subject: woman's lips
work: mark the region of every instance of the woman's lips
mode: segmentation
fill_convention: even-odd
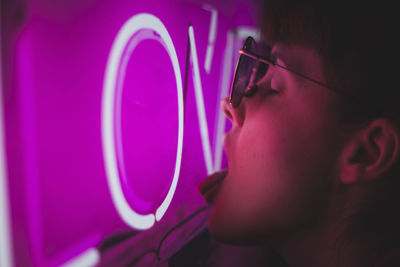
[[[209,204],[213,204],[214,200],[221,188],[222,184],[222,182],[227,175],[228,171],[227,169],[220,171],[210,175],[203,181],[201,183],[198,188],[200,193],[205,199]]]

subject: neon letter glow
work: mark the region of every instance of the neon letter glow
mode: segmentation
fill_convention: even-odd
[[[103,88],[102,107],[102,137],[104,160],[109,187],[114,204],[119,214],[125,223],[134,228],[139,230],[143,230],[151,228],[155,222],[161,220],[171,202],[176,189],[179,175],[182,156],[183,132],[183,96],[182,79],[177,56],[172,40],[167,30],[161,21],[156,17],[150,14],[143,13],[131,17],[121,28],[116,37],[112,46],[107,64]],[[117,84],[119,71],[124,50],[129,43],[132,36],[140,30],[151,30],[158,34],[163,42],[168,53],[174,70],[178,97],[178,104],[179,122],[177,152],[173,179],[171,185],[165,198],[154,214],[141,215],[131,209],[122,191],[118,168],[114,138],[114,108],[115,88]]]

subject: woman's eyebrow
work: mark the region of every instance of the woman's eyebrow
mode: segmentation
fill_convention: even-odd
[[[271,59],[274,59],[275,60],[279,58],[281,59],[285,57],[284,56],[280,48],[281,47],[273,46],[272,46],[270,50]]]
[[[282,65],[286,67],[287,65],[287,61],[285,55],[278,50],[276,50],[272,52],[271,57],[272,61],[276,63],[277,63],[278,58],[280,60],[280,64],[278,65]]]

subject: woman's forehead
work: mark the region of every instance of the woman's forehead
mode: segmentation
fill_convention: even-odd
[[[278,58],[285,63],[285,66],[293,68],[298,71],[303,70],[307,71],[311,71],[315,67],[322,68],[322,58],[317,52],[317,50],[309,46],[293,44],[290,45],[282,43],[277,43],[272,46],[271,54],[274,58]]]

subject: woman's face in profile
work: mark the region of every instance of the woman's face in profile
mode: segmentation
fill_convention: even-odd
[[[257,242],[280,237],[284,234],[314,225],[323,216],[330,204],[330,191],[334,185],[335,169],[341,146],[340,129],[333,105],[335,94],[331,91],[280,68],[270,68],[267,74],[259,83],[259,88],[255,94],[243,100],[237,109],[232,108],[226,100],[223,107],[227,116],[233,123],[231,131],[226,134],[224,144],[229,166],[229,171],[215,200],[209,223],[209,229],[216,238],[222,241],[241,244]],[[276,44],[272,52],[278,54],[277,62],[317,80],[324,81],[321,58],[314,50],[305,47]]]

